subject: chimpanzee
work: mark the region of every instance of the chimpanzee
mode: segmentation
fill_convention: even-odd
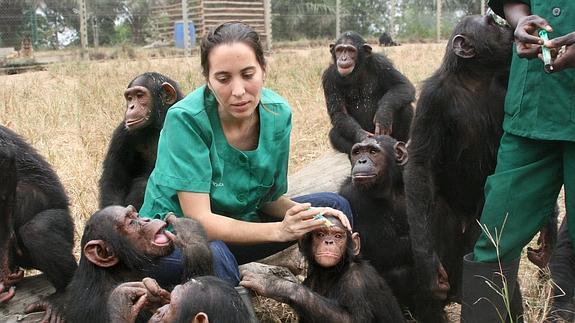
[[[158,138],[163,125],[167,109],[181,99],[183,95],[177,83],[164,75],[153,72],[148,72],[138,76],[131,81],[124,93],[126,104],[125,119],[114,131],[103,165],[103,172],[99,182],[100,208],[112,205],[133,205],[137,210],[141,207],[148,178],[155,165]]]
[[[567,221],[567,217],[565,216],[559,230],[556,248],[553,252],[549,262],[549,268],[551,272],[551,278],[554,284],[553,289],[552,305],[545,322],[575,322],[575,253],[568,229]],[[533,252],[533,249],[529,249],[528,256]],[[538,254],[537,249],[534,254]]]
[[[340,194],[350,202],[354,217],[354,227],[361,237],[362,254],[376,269],[391,287],[400,304],[408,307],[413,306],[412,301],[414,290],[413,263],[406,212],[403,176],[403,166],[407,163],[408,157],[405,143],[396,140],[388,136],[377,136],[365,139],[361,142],[354,145],[350,153],[350,160],[352,165],[351,176],[344,181],[340,188]]]
[[[398,140],[407,142],[410,126],[413,116],[413,107],[411,103],[415,100],[415,89],[408,79],[392,66],[392,62],[382,54],[372,53],[372,48],[361,36],[354,32],[349,31],[342,34],[335,44],[329,45],[333,63],[324,71],[322,79],[327,108],[333,126],[328,136],[332,145],[338,151],[348,154],[353,144],[361,141],[369,135],[389,135]]]
[[[388,47],[393,46],[399,46],[402,45],[398,43],[394,41],[393,40],[392,38],[388,33],[384,32],[383,32],[379,38],[379,45],[382,46]]]
[[[81,254],[79,266],[67,290],[66,320],[70,322],[104,322],[108,320],[107,300],[110,293],[119,283],[142,280],[146,275],[146,268],[155,265],[155,260],[172,252],[175,245],[181,249],[183,256],[183,265],[184,272],[181,283],[194,276],[213,274],[211,252],[207,244],[207,236],[200,224],[191,219],[170,215],[165,219],[174,229],[175,235],[166,230],[166,222],[156,219],[140,218],[134,207],[109,206],[93,214],[86,223],[81,242]]]
[[[149,323],[194,322],[210,322],[243,323],[250,322],[250,313],[237,291],[226,282],[214,276],[200,276],[192,279],[184,284],[176,286],[170,293],[160,287],[154,279],[146,278],[141,282],[132,282],[124,283],[115,288],[109,297],[108,304],[110,311],[110,323],[134,322],[138,314],[144,309],[152,310],[155,314],[150,318]]]
[[[466,16],[455,27],[449,42],[441,66],[424,84],[418,101],[408,147],[409,159],[404,174],[408,221],[410,228],[411,243],[416,267],[418,287],[416,313],[423,322],[437,322],[443,320],[443,304],[456,299],[460,285],[463,256],[472,251],[480,230],[477,220],[481,214],[484,200],[484,186],[487,176],[494,172],[497,153],[502,132],[503,110],[512,52],[513,32],[509,26],[496,23],[492,16]],[[512,311],[518,314],[522,312],[520,295],[512,298]]]
[[[19,267],[39,269],[55,288],[57,293],[47,299],[55,300],[60,298],[71,279],[77,266],[73,253],[74,237],[74,226],[69,209],[69,201],[63,186],[55,172],[44,158],[21,137],[6,127],[0,126],[0,297],[0,303],[8,302],[14,295],[14,284],[23,279],[24,273]]]
[[[403,322],[404,318],[398,304],[389,287],[372,266],[360,258],[360,241],[358,233],[351,234],[335,217],[326,217],[332,225],[311,232],[305,235],[300,242],[300,250],[308,262],[308,275],[303,285],[286,280],[270,274],[256,274],[249,272],[244,272],[240,285],[249,288],[262,295],[290,305],[298,314],[301,322]]]

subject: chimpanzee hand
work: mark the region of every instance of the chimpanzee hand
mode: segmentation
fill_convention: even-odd
[[[536,15],[529,15],[519,19],[514,34],[516,44],[516,48],[518,56],[524,58],[536,58],[541,51],[541,45],[543,44],[543,40],[538,35],[538,29],[544,29],[551,33],[552,29],[546,20]]]
[[[160,287],[156,280],[152,278],[143,278],[142,282],[147,290],[146,303],[146,309],[147,309],[153,312],[158,308],[166,304],[170,303],[171,297],[170,292],[167,291]]]
[[[380,112],[379,110],[375,115],[373,122],[375,127],[374,136],[386,135],[391,135],[393,128],[393,119],[394,119],[392,110],[388,108]]]
[[[165,221],[173,227],[175,234],[166,230],[165,234],[174,242],[174,244],[182,249],[186,249],[194,239],[197,224],[194,220],[187,218],[178,218],[175,214],[171,212],[166,216]]]
[[[258,274],[248,271],[242,271],[242,280],[240,281],[240,285],[252,290],[258,294],[265,297],[273,298],[280,301],[286,295],[293,291],[295,292],[294,283],[271,274]]]
[[[134,322],[141,310],[145,307],[147,300],[147,295],[148,291],[143,282],[128,282],[120,285],[113,290],[108,299],[108,304],[109,318],[111,323],[130,322]]]
[[[537,242],[540,248],[534,249],[528,246],[527,256],[529,260],[540,268],[545,268],[549,262],[552,254],[553,250],[552,242],[550,240],[551,238],[548,231],[548,227],[543,227],[540,232]]]
[[[442,300],[446,300],[450,287],[448,276],[446,271],[440,261],[437,270],[437,274],[436,278],[432,281],[431,292],[437,299]]]
[[[552,62],[552,69],[550,69],[550,72],[557,72],[567,68],[575,68],[575,31],[566,35],[559,37],[553,39],[545,42],[545,46],[551,49],[555,49],[557,55]]]
[[[166,222],[174,228],[174,233],[166,231],[165,234],[173,241],[175,245],[181,249],[182,257],[182,262],[183,276],[180,282],[184,282],[195,276],[213,275],[212,254],[208,244],[207,235],[202,226],[199,222],[190,218],[178,218],[172,212],[166,216]]]
[[[13,273],[4,274],[0,274],[0,304],[6,302],[11,299],[12,299],[15,294],[15,289],[13,285],[22,280],[24,275],[24,270],[19,270]]]

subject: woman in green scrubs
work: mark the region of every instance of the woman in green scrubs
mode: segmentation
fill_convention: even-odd
[[[516,284],[516,280],[521,251],[546,222],[556,202],[560,189],[564,184],[570,238],[575,239],[575,68],[575,1],[513,0],[491,0],[488,5],[498,14],[505,17],[515,31],[516,54],[513,58],[505,105],[504,134],[501,140],[495,173],[487,179],[485,190],[485,203],[480,222],[496,241],[496,244],[485,233],[480,236],[472,253],[464,257],[462,308],[461,322],[504,322],[509,308],[498,293],[502,285],[501,271],[504,275],[507,294],[505,298],[513,304],[521,301],[521,294]],[[544,44],[549,47],[557,49],[564,45],[566,49],[552,62],[550,72],[546,74],[542,60],[535,59],[540,55],[543,40],[537,36],[540,29],[548,30],[551,41]],[[492,281],[497,286],[491,286],[485,282]]]
[[[337,194],[327,193],[312,195],[293,200],[286,197],[291,123],[291,110],[286,101],[271,90],[263,88],[266,65],[258,34],[244,24],[235,22],[221,25],[210,32],[201,42],[201,64],[207,85],[197,89],[169,109],[159,141],[156,165],[148,181],[144,203],[140,212],[142,216],[162,218],[169,212],[173,212],[179,217],[191,217],[203,225],[210,239],[216,274],[236,285],[240,280],[236,262],[243,263],[265,257],[282,249],[307,233],[324,225],[324,220],[312,218],[320,213],[336,216],[350,229],[351,212],[347,201]],[[178,278],[177,270],[173,271],[166,265],[162,275]],[[179,254],[167,258],[174,260],[176,268],[179,263]]]

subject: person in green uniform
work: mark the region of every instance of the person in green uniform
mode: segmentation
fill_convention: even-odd
[[[325,219],[312,219],[320,213],[336,216],[350,229],[351,208],[345,198],[333,193],[318,193],[292,200],[283,195],[287,192],[287,172],[290,141],[291,111],[287,102],[271,90],[263,88],[266,66],[259,35],[242,22],[223,23],[208,33],[201,42],[201,64],[207,84],[195,90],[169,109],[159,140],[156,165],[148,181],[144,202],[140,214],[146,217],[164,218],[169,211],[180,217],[190,217],[200,222],[206,230],[214,256],[214,266],[217,275],[235,285],[239,284],[239,273],[236,265],[262,258],[281,250],[305,234],[325,225]],[[155,278],[161,281],[179,278],[178,269],[180,255],[176,252],[162,263]]]
[[[482,226],[493,236],[495,244],[484,231],[477,241],[473,252],[464,257],[462,306],[461,322],[501,322],[506,320],[508,308],[518,301],[521,305],[521,294],[515,283],[522,249],[534,236],[547,221],[547,216],[552,212],[562,185],[565,189],[568,228],[572,241],[575,237],[575,71],[575,44],[575,1],[513,0],[491,0],[488,5],[498,14],[505,17],[515,31],[515,48],[505,105],[504,132],[499,150],[495,173],[487,179],[485,190],[485,202],[480,221]],[[546,74],[541,58],[541,46],[544,42],[538,35],[539,29],[545,29],[549,34],[550,41],[544,44],[556,50],[563,47]],[[505,276],[507,298],[511,303],[508,307],[496,289],[503,286],[501,272]],[[496,286],[487,285],[486,280],[492,281]],[[516,321],[522,318],[512,318]]]

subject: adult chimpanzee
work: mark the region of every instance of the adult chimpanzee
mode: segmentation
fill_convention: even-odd
[[[140,218],[134,207],[109,206],[93,214],[86,224],[81,242],[82,252],[78,269],[67,290],[68,301],[66,311],[66,320],[72,322],[105,322],[108,318],[107,300],[110,292],[120,283],[141,280],[145,277],[147,268],[155,265],[155,259],[172,253],[174,244],[182,250],[184,272],[181,282],[187,281],[192,276],[212,274],[212,265],[211,252],[207,245],[207,237],[201,225],[189,218],[180,218],[170,215],[166,218],[167,223],[173,226],[175,235],[165,230],[166,222],[155,219]]]
[[[48,163],[28,144],[14,132],[0,125],[0,296],[0,304],[9,300],[14,296],[14,284],[22,279],[24,272],[18,267],[33,268],[41,270],[57,291],[49,300],[55,300],[60,297],[71,280],[77,265],[72,252],[74,241],[74,225],[70,215],[67,195],[59,179]]]
[[[148,322],[160,323],[183,322],[243,323],[250,322],[250,313],[237,291],[226,282],[214,276],[203,276],[194,278],[184,284],[176,286],[170,293],[163,289],[152,279],[146,278],[141,282],[132,282],[124,283],[115,288],[109,297],[108,304],[110,311],[110,323],[134,322],[138,314],[144,309],[150,309],[155,313]]]
[[[404,321],[400,308],[389,287],[372,266],[360,259],[360,241],[358,233],[351,234],[335,217],[327,217],[332,224],[328,227],[318,229],[305,235],[300,242],[300,249],[308,263],[308,275],[303,285],[286,280],[270,274],[256,274],[249,272],[245,272],[240,284],[255,291],[260,294],[288,304],[293,307],[300,317],[300,322],[400,322]]]
[[[138,76],[131,81],[124,93],[126,104],[125,120],[114,131],[103,165],[103,172],[99,182],[100,208],[112,205],[132,205],[139,209],[142,204],[147,180],[155,164],[158,139],[168,108],[181,99],[183,96],[177,83],[164,75],[153,72],[148,72]]]
[[[413,108],[411,104],[415,98],[415,89],[408,79],[393,67],[392,62],[382,54],[372,53],[372,49],[361,36],[354,32],[349,31],[342,34],[335,44],[330,45],[330,50],[333,62],[323,73],[322,81],[328,112],[333,127],[330,131],[329,136],[332,146],[338,151],[348,154],[353,144],[361,141],[369,135],[390,135],[398,140],[406,142],[409,134],[409,129],[413,116]]]
[[[351,177],[347,178],[340,188],[340,194],[350,202],[354,217],[354,227],[360,235],[362,254],[376,269],[385,279],[402,305],[412,306],[412,299],[414,290],[413,263],[405,205],[405,199],[403,177],[403,167],[407,162],[408,158],[405,143],[397,141],[389,136],[378,136],[367,138],[353,146],[350,155],[350,159],[352,166]]]
[[[380,35],[379,39],[379,45],[382,46],[388,47],[393,46],[399,46],[402,45],[394,41],[393,40],[392,38],[388,33],[384,32]]]
[[[483,206],[484,186],[487,176],[494,172],[498,147],[502,132],[503,108],[507,85],[512,50],[513,32],[509,26],[497,24],[491,16],[470,16],[463,18],[455,28],[448,44],[441,66],[424,84],[417,106],[417,111],[411,131],[411,141],[408,147],[409,159],[404,176],[408,219],[419,288],[416,313],[423,322],[437,322],[443,320],[443,304],[456,299],[462,274],[462,257],[471,251],[480,231],[477,221]],[[521,300],[519,296],[512,298],[513,311],[518,314],[522,313]]]

